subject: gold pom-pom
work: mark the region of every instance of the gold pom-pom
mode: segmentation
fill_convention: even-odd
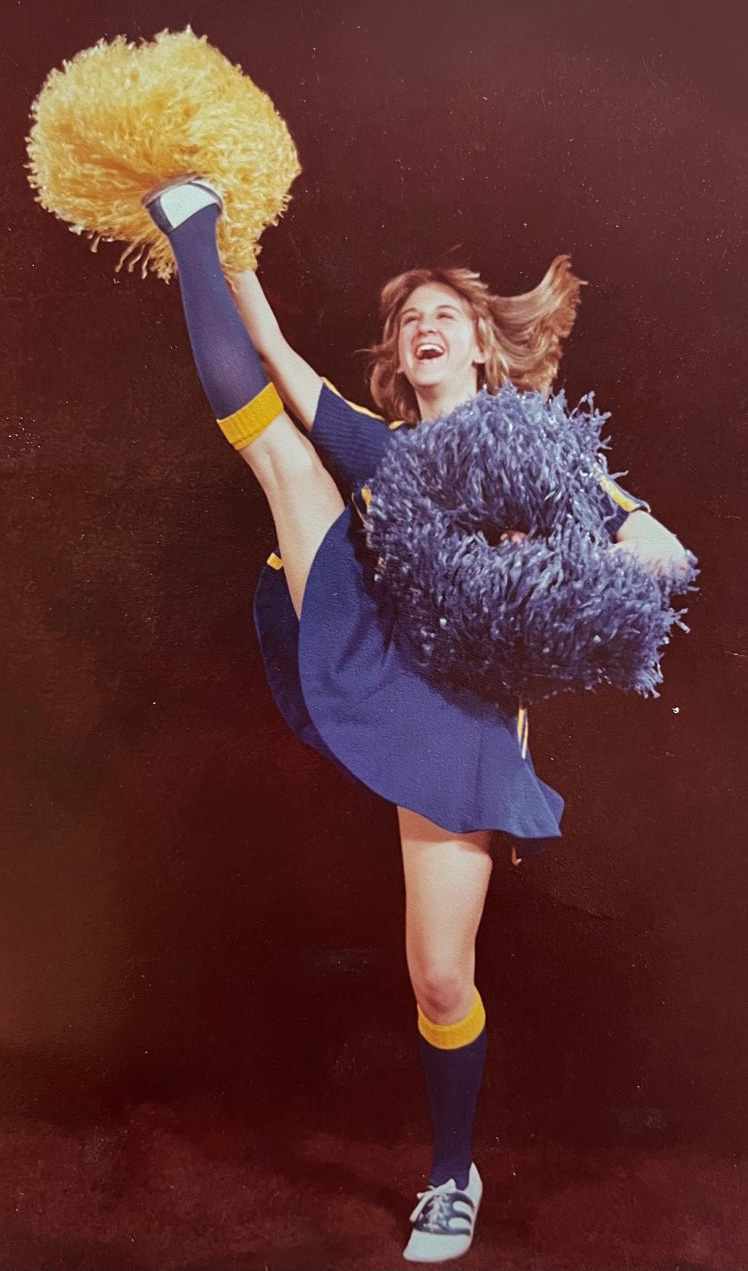
[[[285,124],[264,92],[218,51],[188,29],[180,33],[161,32],[152,41],[135,45],[119,36],[110,43],[102,41],[51,72],[32,108],[33,123],[28,140],[29,180],[41,205],[68,223],[73,232],[94,237],[94,249],[102,239],[129,243],[120,260],[131,268],[139,259],[144,277],[149,268],[166,281],[176,269],[170,244],[140,204],[140,198],[161,181],[180,173],[197,172],[221,192],[225,211],[218,224],[219,250],[230,277],[256,264],[259,236],[267,225],[276,223],[288,203],[290,186],[300,170],[296,151]]]

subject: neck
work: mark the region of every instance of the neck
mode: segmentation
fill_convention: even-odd
[[[448,414],[457,407],[475,396],[478,390],[476,379],[456,387],[436,386],[432,389],[422,389],[416,391],[420,419],[424,421],[433,419]]]

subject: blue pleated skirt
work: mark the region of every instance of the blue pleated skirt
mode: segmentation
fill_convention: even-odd
[[[518,734],[517,713],[504,712],[469,693],[443,691],[418,673],[397,640],[394,617],[374,577],[374,565],[356,509],[349,505],[330,529],[317,554],[308,578],[300,621],[295,617],[282,568],[266,565],[255,596],[255,621],[270,687],[282,715],[297,736],[384,799],[421,814],[446,830],[461,833],[479,830],[503,831],[521,842],[520,856],[543,850],[560,835],[561,797],[536,776],[530,755]]]

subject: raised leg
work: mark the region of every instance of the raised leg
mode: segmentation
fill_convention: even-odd
[[[177,262],[179,282],[196,367],[209,402],[223,430],[256,475],[268,499],[275,524],[292,602],[298,615],[309,570],[322,539],[344,507],[341,496],[310,442],[296,429],[272,386],[240,317],[222,271],[216,243],[216,224],[220,209],[209,189],[187,183],[161,192],[148,205],[150,213],[168,236]]]
[[[266,496],[274,522],[290,595],[296,614],[300,614],[308,574],[318,549],[328,530],[343,510],[344,504],[337,487],[308,439],[300,433],[287,414],[284,412],[273,420],[257,441],[239,451],[257,478]]]

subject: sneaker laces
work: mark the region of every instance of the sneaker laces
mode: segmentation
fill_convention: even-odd
[[[471,1227],[473,1204],[469,1197],[452,1183],[418,1193],[418,1202],[409,1219],[419,1230],[435,1233],[458,1234],[470,1231]],[[456,1210],[455,1206],[458,1202],[472,1212],[467,1213],[462,1210]],[[459,1219],[462,1225],[456,1226],[452,1224]]]

